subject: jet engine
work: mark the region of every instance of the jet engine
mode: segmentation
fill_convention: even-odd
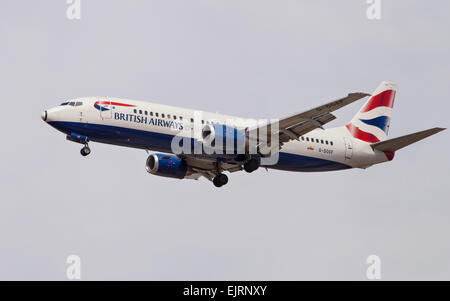
[[[156,154],[151,154],[148,158],[146,162],[146,169],[148,173],[159,176],[173,178],[182,179],[186,176],[188,168],[186,162],[179,158],[178,157],[164,154],[154,153]]]

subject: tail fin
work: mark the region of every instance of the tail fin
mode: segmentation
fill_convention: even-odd
[[[350,123],[346,125],[352,136],[365,142],[374,143],[382,141],[387,138],[394,101],[397,87],[396,84],[388,82],[382,82],[365,104],[353,118]]]

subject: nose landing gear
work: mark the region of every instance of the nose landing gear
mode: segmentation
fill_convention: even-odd
[[[83,157],[84,155],[84,157],[89,155],[91,152],[91,151],[88,145],[86,144],[81,150],[80,152]]]
[[[71,133],[71,134],[66,136],[66,139],[73,142],[79,143],[84,145],[84,146],[80,151],[80,152],[83,157],[88,156],[91,152],[88,143],[91,140],[86,136],[75,133]]]

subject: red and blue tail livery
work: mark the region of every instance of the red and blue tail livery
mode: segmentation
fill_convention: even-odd
[[[386,139],[388,134],[396,92],[396,85],[388,82],[382,82],[365,104],[346,127],[354,138],[364,141],[364,142],[375,143]]]

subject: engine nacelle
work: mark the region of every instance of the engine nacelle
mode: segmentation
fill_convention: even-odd
[[[177,157],[168,155],[156,153],[149,156],[146,162],[146,171],[154,175],[173,178],[182,179],[186,176],[188,168],[186,162]]]
[[[229,153],[240,154],[244,154],[248,148],[248,144],[244,129],[243,131],[236,128],[225,125],[219,124],[208,124],[203,127],[202,132],[202,139],[204,147],[209,147],[216,150],[220,150]]]

